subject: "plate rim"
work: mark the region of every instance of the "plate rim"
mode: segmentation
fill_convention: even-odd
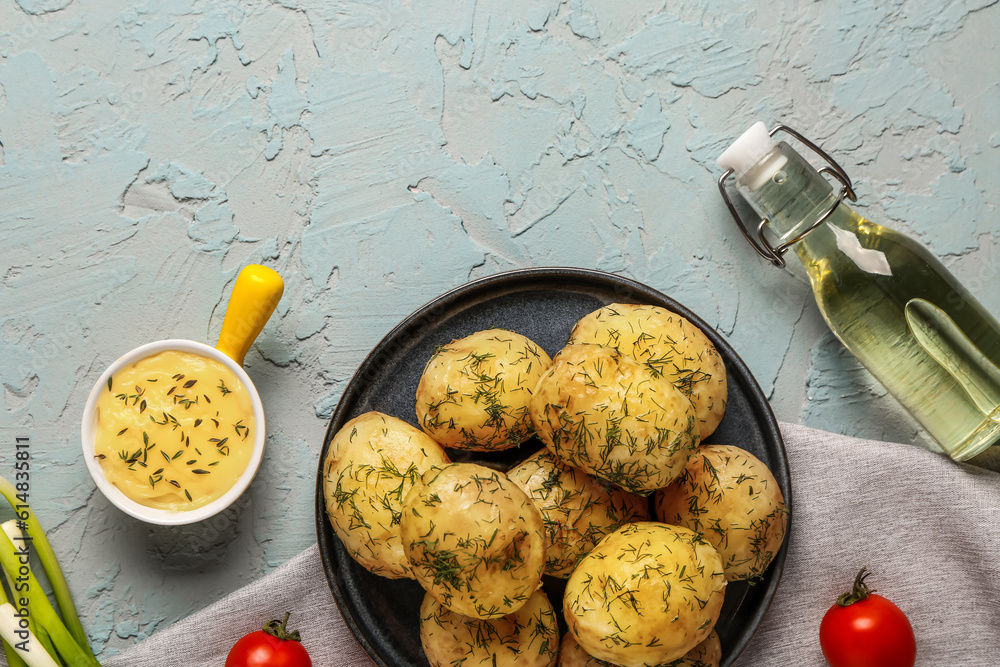
[[[498,272],[472,280],[446,291],[415,309],[382,337],[361,362],[345,386],[328,423],[319,457],[315,498],[317,541],[325,576],[342,617],[356,639],[372,660],[380,667],[397,667],[386,662],[362,630],[355,617],[355,605],[349,603],[347,592],[340,581],[333,575],[333,561],[325,543],[324,524],[328,524],[323,489],[323,464],[334,433],[334,425],[340,423],[355,400],[351,395],[356,383],[361,382],[389,346],[416,323],[438,310],[483,291],[505,284],[509,286],[541,279],[567,281],[574,279],[599,283],[604,289],[611,287],[625,298],[634,300],[636,294],[664,304],[667,308],[684,317],[700,328],[715,346],[725,348],[730,365],[738,368],[746,381],[747,398],[754,404],[763,420],[765,435],[771,439],[782,465],[772,471],[784,493],[786,507],[792,508],[792,487],[787,453],[777,419],[761,387],[745,362],[718,331],[685,306],[662,292],[631,278],[595,269],[553,266],[549,267],[529,267]],[[772,603],[780,583],[790,542],[793,514],[788,511],[784,541],[768,569],[771,580],[748,625],[719,667],[731,667],[752,639]]]

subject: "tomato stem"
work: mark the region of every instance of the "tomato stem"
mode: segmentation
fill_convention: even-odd
[[[283,620],[272,619],[263,627],[263,631],[283,641],[292,641],[301,642],[300,632],[296,631],[288,631],[285,627],[290,616],[290,612],[285,611]]]
[[[870,574],[866,567],[862,567],[855,579],[852,591],[841,595],[837,600],[837,604],[842,607],[846,607],[857,602],[867,599],[874,591],[868,587],[864,580]]]

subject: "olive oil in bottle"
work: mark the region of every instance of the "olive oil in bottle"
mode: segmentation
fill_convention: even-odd
[[[783,125],[770,132],[758,122],[732,145],[717,161],[726,171],[718,184],[743,232],[758,251],[777,265],[783,265],[783,252],[792,250],[806,270],[820,311],[833,332],[954,460],[965,460],[1000,441],[1000,324],[927,248],[907,236],[863,218],[843,203],[844,197],[854,199],[850,182],[843,170],[815,145]],[[725,179],[734,174],[737,190],[763,219],[754,237],[742,223],[725,190]],[[785,142],[776,143],[771,136],[780,130],[794,135],[829,161],[831,166],[817,170]],[[838,193],[819,172],[829,173],[842,183]]]

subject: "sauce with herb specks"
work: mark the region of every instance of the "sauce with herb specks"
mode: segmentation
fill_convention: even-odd
[[[95,453],[108,480],[135,502],[151,508],[184,511],[202,507],[225,494],[247,468],[254,446],[255,428],[251,395],[235,374],[218,361],[197,354],[178,351],[166,351],[142,359],[112,376],[97,403],[97,426],[95,440]]]

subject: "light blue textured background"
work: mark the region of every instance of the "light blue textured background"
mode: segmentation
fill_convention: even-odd
[[[15,436],[31,437],[33,501],[66,568],[95,649],[108,656],[276,567],[313,542],[314,473],[326,423],[346,382],[369,349],[404,316],[438,294],[479,276],[523,266],[572,265],[622,273],[672,295],[716,327],[748,362],[781,419],[845,433],[927,445],[927,440],[827,331],[800,272],[777,270],[758,258],[740,237],[717,192],[715,156],[754,120],[789,123],[832,151],[855,180],[865,214],[918,237],[940,255],[994,313],[1000,313],[996,266],[1000,234],[1000,8],[995,0],[780,1],[754,5],[736,1],[505,0],[453,1],[217,0],[0,0],[0,438],[0,467],[9,472]],[[264,399],[270,428],[267,456],[249,494],[224,515],[188,529],[154,529],[127,519],[95,491],[80,454],[78,423],[89,388],[111,360],[139,344],[173,336],[215,343],[232,281],[243,264],[266,263],[285,276],[286,294],[245,364]]]

